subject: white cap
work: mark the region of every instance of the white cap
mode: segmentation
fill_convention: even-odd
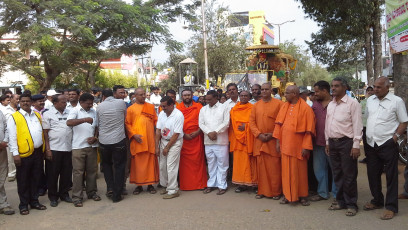
[[[57,92],[55,90],[51,89],[47,91],[47,96],[53,96],[57,94]]]

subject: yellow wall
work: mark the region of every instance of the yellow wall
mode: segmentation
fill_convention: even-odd
[[[252,24],[253,26],[253,45],[259,45],[260,43],[260,37],[263,36],[263,28],[264,28],[272,34],[274,35],[274,32],[271,30],[265,25],[263,24],[267,21],[265,19],[265,15],[264,11],[249,11],[249,24]]]

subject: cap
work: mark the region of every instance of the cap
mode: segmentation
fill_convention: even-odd
[[[57,92],[55,90],[51,89],[47,91],[47,96],[53,96],[57,94]]]
[[[34,101],[40,100],[45,98],[45,96],[41,94],[37,94],[35,95],[34,95],[30,98]]]
[[[300,94],[305,93],[309,93],[309,89],[308,91],[307,87],[303,86],[300,86],[299,88]]]

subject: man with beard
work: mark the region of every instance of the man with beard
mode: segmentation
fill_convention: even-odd
[[[181,190],[196,190],[205,188],[207,180],[207,173],[205,161],[205,155],[203,141],[204,136],[199,126],[199,114],[202,107],[200,103],[193,102],[192,98],[193,92],[187,89],[182,91],[182,102],[176,107],[184,114],[184,123],[183,128],[184,138],[180,156],[179,177]]]
[[[280,154],[276,150],[276,139],[272,137],[274,131],[276,118],[283,103],[282,101],[275,99],[271,97],[271,83],[264,83],[261,87],[261,91],[262,99],[255,104],[252,109],[249,123],[251,131],[254,136],[253,156],[256,158],[256,165],[255,167],[257,172],[258,186],[258,192],[255,198],[260,199],[264,197],[270,197],[278,201],[282,193],[281,162]]]
[[[262,99],[261,92],[261,86],[258,84],[254,84],[251,88],[252,98],[249,102],[252,104],[254,104],[258,101]]]

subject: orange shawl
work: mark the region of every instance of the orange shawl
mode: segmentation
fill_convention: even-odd
[[[250,103],[242,104],[239,102],[230,110],[231,123],[234,135],[231,136],[236,140],[230,142],[235,146],[231,146],[233,150],[243,150],[249,153],[253,153],[253,136],[249,126],[249,121],[253,104]],[[240,125],[245,124],[245,130],[243,131],[237,130]]]

